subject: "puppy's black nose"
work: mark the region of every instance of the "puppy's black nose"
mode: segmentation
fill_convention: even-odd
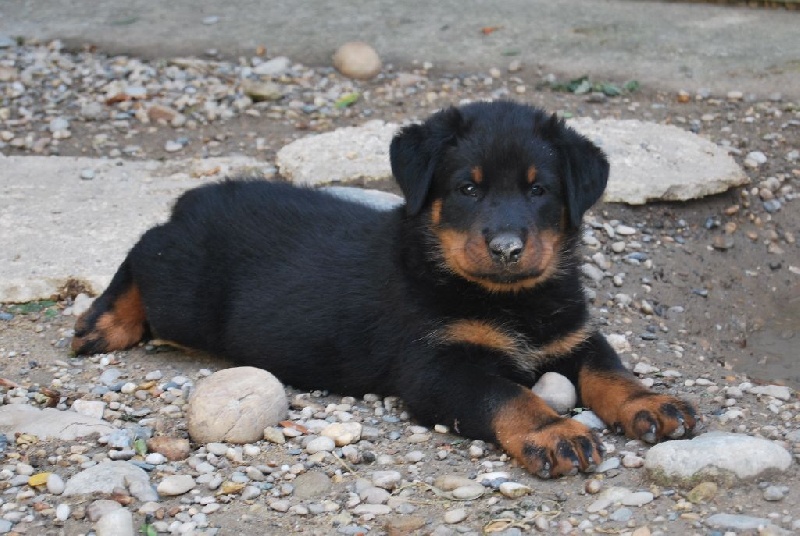
[[[515,234],[509,233],[502,233],[495,236],[489,241],[488,248],[494,260],[506,263],[512,263],[516,262],[520,259],[524,245],[522,239]]]

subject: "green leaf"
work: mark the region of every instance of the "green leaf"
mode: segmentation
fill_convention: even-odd
[[[343,109],[348,107],[352,105],[358,101],[360,97],[360,93],[355,92],[344,95],[337,100],[334,105],[336,109]]]
[[[586,84],[589,83],[587,75],[582,77],[577,78],[570,81],[566,86],[567,91],[575,93],[577,89]]]
[[[623,87],[624,90],[628,92],[635,92],[639,90],[640,88],[640,83],[636,80],[633,80],[626,82]]]
[[[622,91],[619,87],[613,84],[609,83],[602,83],[598,85],[597,90],[603,93],[607,96],[612,97],[621,95]]]
[[[585,94],[590,92],[593,88],[592,83],[587,79],[585,79],[571,91],[576,94]]]
[[[154,525],[147,523],[143,523],[140,528],[140,532],[145,536],[158,536],[158,533]]]
[[[19,304],[15,304],[8,307],[8,311],[14,314],[28,314],[42,311],[48,308],[56,305],[56,302],[49,300],[41,300],[39,301],[35,301]]]
[[[143,456],[147,453],[147,448],[145,440],[141,438],[137,438],[134,442],[134,449],[137,454]]]

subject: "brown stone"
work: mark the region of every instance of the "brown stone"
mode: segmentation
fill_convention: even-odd
[[[171,122],[178,114],[178,112],[169,107],[157,104],[152,104],[147,110],[147,115],[150,121],[156,122],[160,121]]]
[[[188,439],[165,436],[151,438],[147,442],[147,446],[150,451],[159,453],[165,456],[169,461],[179,461],[187,458],[191,451],[190,445]]]
[[[385,526],[388,536],[406,536],[425,526],[426,522],[425,518],[418,516],[396,516],[387,520]]]

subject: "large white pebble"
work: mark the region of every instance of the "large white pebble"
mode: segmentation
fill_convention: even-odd
[[[369,44],[359,41],[348,42],[339,47],[333,56],[333,66],[344,75],[351,78],[366,80],[374,77],[381,71],[382,63],[377,53]]]
[[[272,426],[287,417],[288,404],[283,385],[271,374],[264,370],[252,367],[236,367],[216,372],[199,383],[189,399],[187,413],[187,429],[192,439],[198,443],[224,442],[241,444],[254,442],[263,438],[264,428]]]
[[[402,479],[402,475],[397,471],[376,471],[372,473],[372,481],[375,486],[386,489],[391,490],[397,487]]]
[[[55,473],[51,473],[47,479],[46,486],[48,491],[52,494],[56,495],[60,495],[64,492],[65,488],[65,483],[59,475]]]
[[[503,482],[499,487],[500,493],[509,498],[518,498],[531,493],[532,489],[526,485],[514,482]]]
[[[310,440],[306,446],[306,451],[310,454],[315,454],[319,452],[328,452],[333,451],[336,445],[333,439],[323,436],[321,436]]]
[[[461,486],[453,490],[452,493],[453,497],[460,500],[472,500],[482,496],[484,494],[485,488],[480,484],[474,482],[465,486]]]
[[[189,475],[169,475],[157,485],[157,490],[160,495],[171,496],[175,496],[183,494],[195,487],[195,482],[193,477]]]
[[[553,409],[560,414],[565,414],[574,408],[577,400],[577,394],[574,385],[563,375],[553,372],[549,372],[542,375],[532,389],[533,393],[539,396]]]
[[[135,532],[133,524],[133,517],[130,511],[124,508],[120,508],[109,512],[102,516],[97,522],[94,527],[97,536],[134,536]]]
[[[328,426],[321,431],[321,435],[333,439],[338,447],[344,446],[359,441],[361,436],[362,428],[362,424],[355,422],[347,422],[345,423],[334,423]]]
[[[467,518],[468,514],[467,510],[464,508],[455,508],[457,509],[448,510],[444,515],[444,521],[449,524],[455,524],[459,523]]]
[[[55,516],[57,520],[61,521],[65,521],[68,519],[71,512],[71,509],[69,505],[64,503],[61,503],[56,507]]]

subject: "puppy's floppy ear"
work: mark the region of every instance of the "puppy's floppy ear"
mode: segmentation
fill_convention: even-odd
[[[406,211],[408,215],[416,215],[422,209],[431,187],[434,173],[438,162],[447,146],[453,144],[463,129],[464,123],[462,115],[457,108],[452,107],[435,113],[425,123],[405,127],[393,138],[390,148],[390,157],[392,172],[406,199]]]
[[[561,160],[568,212],[571,225],[576,228],[581,225],[583,214],[602,196],[607,184],[609,173],[609,163],[603,151],[593,143],[553,115],[544,129],[552,138],[557,148]]]

